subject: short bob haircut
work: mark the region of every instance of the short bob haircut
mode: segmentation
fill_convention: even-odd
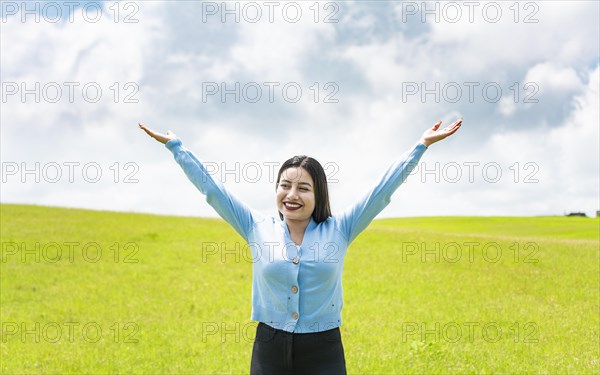
[[[312,217],[317,224],[328,219],[331,215],[331,214],[326,175],[322,166],[318,161],[310,157],[303,155],[295,156],[285,161],[279,170],[276,185],[276,189],[278,187],[282,173],[287,169],[293,167],[300,167],[306,170],[309,174],[314,182],[315,208],[312,214]],[[280,219],[283,220],[283,216],[281,212],[279,212]]]

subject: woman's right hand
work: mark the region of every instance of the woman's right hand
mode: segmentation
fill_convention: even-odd
[[[170,140],[177,138],[177,137],[174,133],[169,130],[166,134],[159,133],[154,131],[153,130],[148,128],[144,125],[140,123],[139,122],[139,127],[143,130],[150,136],[163,144],[167,143]]]

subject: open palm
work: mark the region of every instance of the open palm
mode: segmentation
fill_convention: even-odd
[[[426,130],[423,134],[420,141],[427,147],[434,143],[444,139],[449,136],[455,133],[460,127],[462,123],[463,119],[461,118],[450,125],[444,129],[438,130],[441,125],[442,121],[438,121],[432,128]]]

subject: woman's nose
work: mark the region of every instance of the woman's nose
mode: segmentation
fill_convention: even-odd
[[[290,189],[290,190],[288,194],[288,198],[292,198],[296,199],[298,198],[297,189],[294,188]]]

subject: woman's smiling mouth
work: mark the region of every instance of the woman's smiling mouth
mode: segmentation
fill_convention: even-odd
[[[304,206],[300,205],[302,204],[291,202],[283,202],[283,204],[286,209],[291,211],[299,209]]]

